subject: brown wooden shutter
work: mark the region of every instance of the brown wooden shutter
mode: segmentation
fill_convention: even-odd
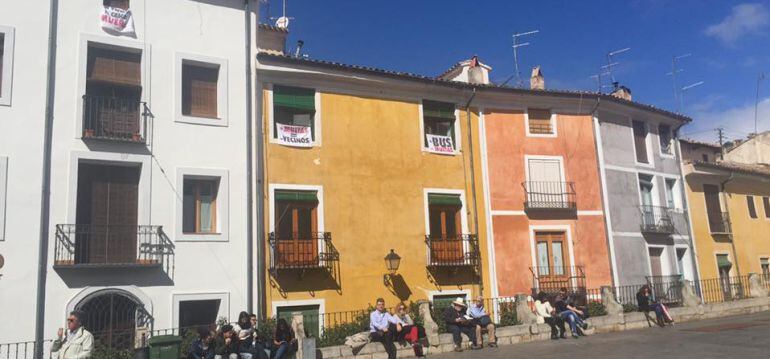
[[[182,101],[183,107],[183,114],[200,117],[216,118],[218,113],[217,104],[217,88],[219,68],[199,66],[188,64],[183,64],[183,97]]]
[[[636,151],[636,156],[637,162],[644,163],[648,163],[647,149],[646,138],[646,130],[644,122],[637,121],[633,121],[633,127],[634,143]]]
[[[704,184],[703,189],[708,219],[711,232],[716,233],[722,233],[726,229],[722,220],[722,213],[719,195],[719,190],[717,186],[708,184]]]
[[[551,111],[546,109],[529,109],[527,110],[529,125],[529,132],[535,134],[549,134],[553,133],[553,130],[551,120]]]
[[[746,197],[748,209],[749,214],[752,219],[754,219],[758,218],[754,201],[754,197],[753,196],[749,196],[747,195]]]
[[[124,10],[128,10],[129,8],[129,0],[104,0],[102,5],[106,6],[123,9]]]
[[[763,204],[765,215],[766,218],[770,218],[770,197],[763,197]]]
[[[106,82],[123,85],[141,87],[141,53],[137,53],[96,47],[89,47],[88,52],[87,80]]]

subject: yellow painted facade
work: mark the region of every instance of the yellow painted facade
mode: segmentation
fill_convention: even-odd
[[[747,275],[751,273],[763,274],[761,263],[763,258],[770,261],[770,217],[763,205],[763,197],[770,197],[770,177],[740,173],[724,169],[715,169],[700,165],[686,164],[685,169],[687,193],[696,244],[700,276],[704,279],[720,278],[717,260],[717,254],[726,254],[732,264],[729,272],[729,276]],[[707,213],[705,196],[703,188],[704,184],[710,184],[720,188],[724,182],[723,190],[720,194],[721,211],[729,212],[731,235],[712,233]],[[746,197],[752,195],[757,218],[751,218]]]
[[[286,184],[322,187],[322,212],[318,215],[324,231],[331,233],[333,245],[339,253],[339,262],[332,275],[321,271],[268,271],[266,300],[268,316],[274,315],[276,307],[304,304],[320,304],[324,313],[364,309],[373,304],[377,297],[383,297],[390,307],[400,301],[410,302],[430,298],[432,294],[450,294],[464,292],[476,296],[481,290],[477,280],[465,270],[435,274],[427,269],[426,223],[427,219],[426,189],[460,190],[464,198],[464,233],[478,233],[482,263],[480,267],[484,296],[489,296],[489,282],[485,219],[478,144],[478,118],[474,112],[471,120],[476,172],[476,204],[480,226],[474,224],[474,198],[470,185],[471,172],[466,111],[456,110],[461,149],[456,155],[439,155],[422,150],[420,100],[389,99],[375,95],[380,89],[373,88],[364,95],[345,94],[319,88],[316,97],[316,116],[320,115],[320,145],[310,148],[290,147],[271,141],[271,84],[265,84],[263,91],[263,121],[265,130],[265,227],[270,233],[271,190]],[[386,287],[383,276],[387,272],[384,258],[392,248],[402,258],[397,274],[401,277]],[[269,263],[269,246],[265,244],[266,262]]]

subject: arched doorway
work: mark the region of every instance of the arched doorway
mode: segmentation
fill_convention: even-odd
[[[136,339],[137,328],[148,327],[151,320],[150,315],[145,311],[142,303],[135,297],[129,293],[118,289],[107,289],[93,293],[82,300],[77,304],[76,309],[85,312],[84,327],[92,333],[94,337],[96,350],[110,352],[124,350],[130,350],[138,346]]]

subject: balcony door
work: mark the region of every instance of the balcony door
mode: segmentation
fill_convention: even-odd
[[[726,231],[725,221],[723,219],[721,205],[719,196],[721,194],[717,185],[704,184],[703,189],[707,213],[709,225],[711,233],[725,233]]]
[[[539,282],[541,289],[558,289],[561,287],[571,287],[567,244],[564,232],[552,231],[537,231],[535,235],[537,266],[537,271]]]
[[[80,264],[126,264],[135,263],[137,256],[138,192],[140,166],[127,166],[80,163],[78,172],[76,248],[75,261]]]
[[[279,266],[313,266],[318,265],[319,258],[318,253],[319,246],[318,241],[320,236],[318,232],[317,215],[318,201],[316,192],[306,191],[276,191],[275,197],[275,235],[277,255]]]
[[[87,70],[86,89],[84,100],[84,135],[128,140],[140,134],[140,102],[142,90],[141,83],[141,53],[139,52],[89,45]]]
[[[527,201],[533,205],[540,207],[555,207],[566,206],[567,201],[565,184],[563,178],[561,161],[558,159],[536,158],[528,159],[528,170]]]
[[[458,195],[449,195],[429,194],[429,220],[430,224],[431,256],[432,262],[455,262],[464,260],[464,251],[462,237],[462,224],[461,220],[462,210],[462,203]]]

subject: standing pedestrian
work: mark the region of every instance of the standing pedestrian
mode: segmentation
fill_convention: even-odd
[[[51,353],[58,353],[58,358],[63,359],[86,359],[91,357],[93,351],[94,343],[93,335],[84,328],[82,324],[85,317],[85,313],[81,311],[71,311],[67,319],[67,328],[66,333],[63,328],[58,328],[57,338],[54,342],[51,349]]]

